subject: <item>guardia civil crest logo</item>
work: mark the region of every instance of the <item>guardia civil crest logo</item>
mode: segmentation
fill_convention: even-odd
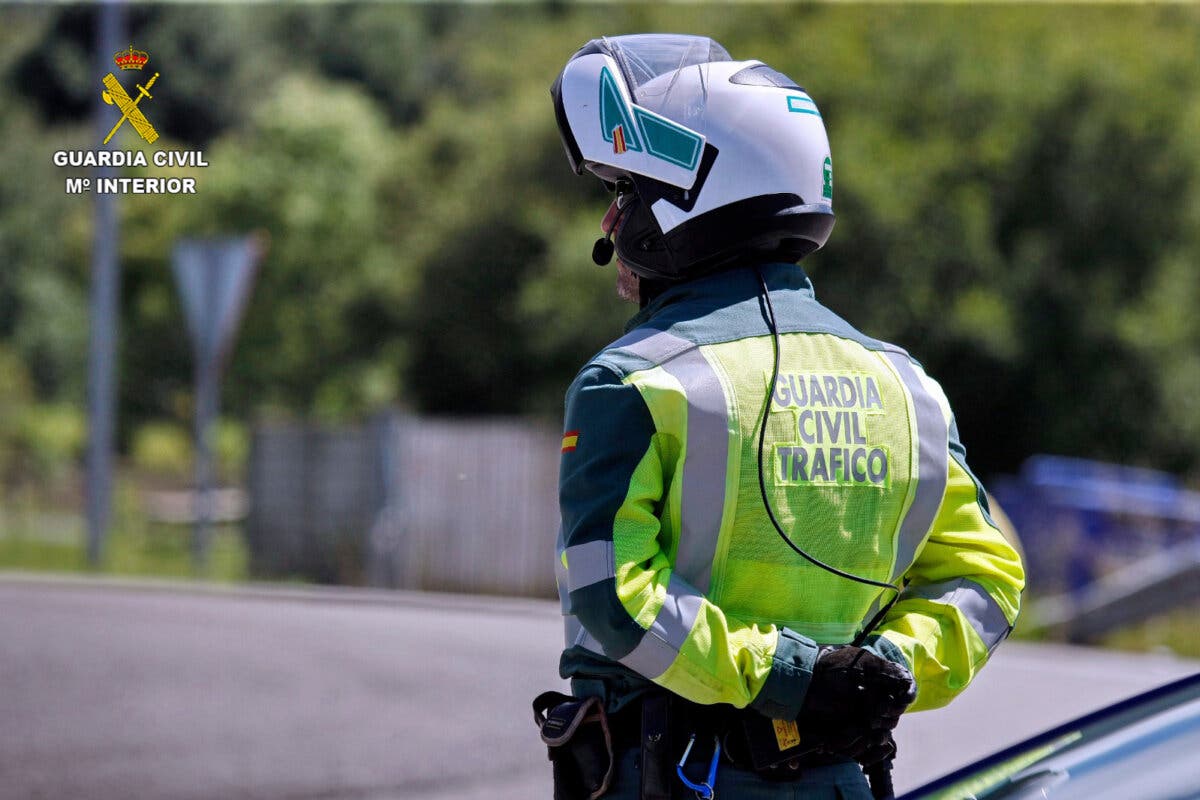
[[[158,138],[158,134],[154,127],[139,107],[143,100],[153,99],[150,90],[159,77],[158,71],[143,85],[135,82],[136,93],[133,97],[115,77],[114,73],[110,72],[103,79],[103,83],[106,88],[102,93],[102,98],[106,104],[113,105],[122,113],[120,117],[102,142],[106,145],[127,120],[141,138],[152,145]],[[114,61],[121,71],[141,71],[149,61],[149,53],[135,49],[131,44],[127,50],[114,54]]]
[[[172,172],[163,174],[116,174],[110,170],[158,168],[204,168],[209,166],[202,151],[170,148],[144,149],[112,149],[101,147],[94,150],[57,150],[53,155],[54,166],[66,168],[98,168],[108,171],[93,175],[68,175],[65,179],[66,194],[143,194],[166,195],[196,194],[197,178]],[[146,144],[155,144],[161,137],[145,111],[155,96],[150,92],[161,75],[156,71],[146,81],[139,75],[150,60],[150,54],[131,45],[114,55],[113,60],[118,69],[105,75],[101,81],[103,102],[114,107],[112,126],[101,144],[108,145],[126,122]],[[122,83],[116,75],[133,75],[133,80]]]

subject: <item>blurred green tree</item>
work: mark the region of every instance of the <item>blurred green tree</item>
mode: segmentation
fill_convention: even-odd
[[[568,56],[593,36],[654,29],[712,34],[738,57],[759,57],[812,88],[829,130],[836,170],[837,227],[828,247],[805,263],[821,298],[871,334],[906,345],[943,382],[979,471],[1011,470],[1032,452],[1049,451],[1200,472],[1200,286],[1193,275],[1200,251],[1200,79],[1194,65],[1200,10],[1193,7],[675,6],[547,4],[503,8],[435,5],[231,6],[136,6],[130,9],[131,36],[164,70],[154,109],[167,146],[204,148],[209,161],[195,197],[127,197],[123,201],[122,431],[156,419],[186,425],[191,411],[191,357],[167,263],[177,237],[264,229],[272,241],[228,374],[223,409],[243,421],[261,409],[344,419],[392,402],[439,414],[560,413],[561,392],[580,363],[615,336],[631,310],[613,297],[611,270],[595,269],[587,256],[607,200],[597,182],[570,175],[557,138],[546,89]],[[9,8],[0,32],[0,232],[0,343],[24,366],[33,402],[82,402],[90,207],[58,190],[65,172],[49,164],[52,149],[93,147],[87,116],[96,88],[88,65],[93,10],[81,7]]]

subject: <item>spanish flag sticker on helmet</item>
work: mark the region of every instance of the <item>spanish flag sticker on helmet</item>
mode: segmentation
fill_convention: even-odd
[[[565,433],[562,440],[562,453],[575,451],[580,432],[579,430],[573,430]]]

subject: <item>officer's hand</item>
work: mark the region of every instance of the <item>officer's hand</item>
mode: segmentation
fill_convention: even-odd
[[[866,649],[848,645],[822,648],[815,666],[812,680],[796,721],[801,733],[829,743],[825,749],[852,755],[853,751],[868,747],[882,735],[894,729],[901,715],[916,697],[915,683],[907,669]]]
[[[893,757],[897,750],[892,730],[858,730],[842,729],[827,734],[819,740],[809,740],[815,749],[823,753],[837,756],[860,763],[864,768]]]

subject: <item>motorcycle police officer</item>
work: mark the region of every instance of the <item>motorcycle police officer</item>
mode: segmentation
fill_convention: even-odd
[[[600,264],[617,255],[619,293],[641,305],[625,333],[586,364],[568,389],[560,475],[561,526],[555,566],[567,632],[560,673],[571,680],[574,697],[547,692],[534,705],[554,766],[557,798],[872,797],[862,770],[886,763],[894,751],[891,732],[903,711],[943,706],[963,689],[1013,627],[1024,582],[1020,559],[991,521],[984,491],[968,467],[946,395],[905,350],[863,334],[819,303],[798,261],[824,245],[833,227],[833,169],[820,109],[802,87],[760,61],[735,61],[716,41],[698,36],[647,34],[595,39],[574,54],[552,87],[556,120],[571,167],[597,176],[617,193],[592,256]]]

